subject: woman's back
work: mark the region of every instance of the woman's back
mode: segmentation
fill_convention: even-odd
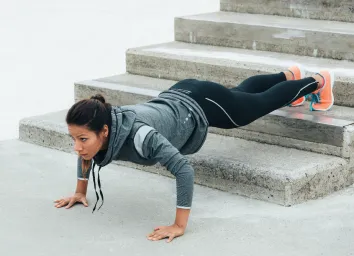
[[[178,149],[181,149],[187,142],[198,127],[200,116],[186,103],[177,99],[156,98],[148,102],[135,105],[121,106],[122,110],[133,110],[136,114],[136,121],[141,122],[153,128],[166,138],[174,146]]]

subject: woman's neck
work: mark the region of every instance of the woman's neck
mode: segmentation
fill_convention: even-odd
[[[102,146],[100,150],[107,150],[108,149],[109,141],[109,137],[105,137],[107,138],[104,138],[104,141]]]

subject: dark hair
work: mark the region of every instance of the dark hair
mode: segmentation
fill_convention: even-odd
[[[66,123],[69,125],[73,125],[84,126],[88,129],[98,134],[103,128],[105,124],[110,125],[110,114],[111,104],[105,102],[105,98],[101,94],[97,94],[88,99],[84,99],[75,103],[69,110],[66,116]],[[82,170],[84,179],[91,164],[91,161],[82,159]]]
[[[111,105],[105,101],[105,98],[101,94],[97,94],[88,99],[84,99],[75,103],[69,110],[66,117],[66,123],[68,124],[82,126],[86,126],[86,128],[98,134],[103,128],[105,124],[109,125],[110,115],[110,111]]]

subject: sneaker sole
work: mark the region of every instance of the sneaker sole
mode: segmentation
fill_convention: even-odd
[[[295,104],[290,104],[291,107],[295,107],[303,105],[306,101],[305,95],[304,97],[303,95],[304,99],[301,103]]]

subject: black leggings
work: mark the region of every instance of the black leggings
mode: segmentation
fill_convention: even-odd
[[[172,86],[169,90],[176,90],[186,94],[193,98],[202,108],[208,120],[210,126],[227,129],[244,126],[263,116],[268,114],[275,110],[287,105],[301,97],[311,93],[317,89],[318,84],[315,79],[311,77],[300,80],[292,81],[286,81],[286,75],[282,72],[278,74],[264,75],[259,75],[248,78],[235,88],[229,89],[217,83],[206,81],[201,81],[194,79],[186,79],[179,82]]]

